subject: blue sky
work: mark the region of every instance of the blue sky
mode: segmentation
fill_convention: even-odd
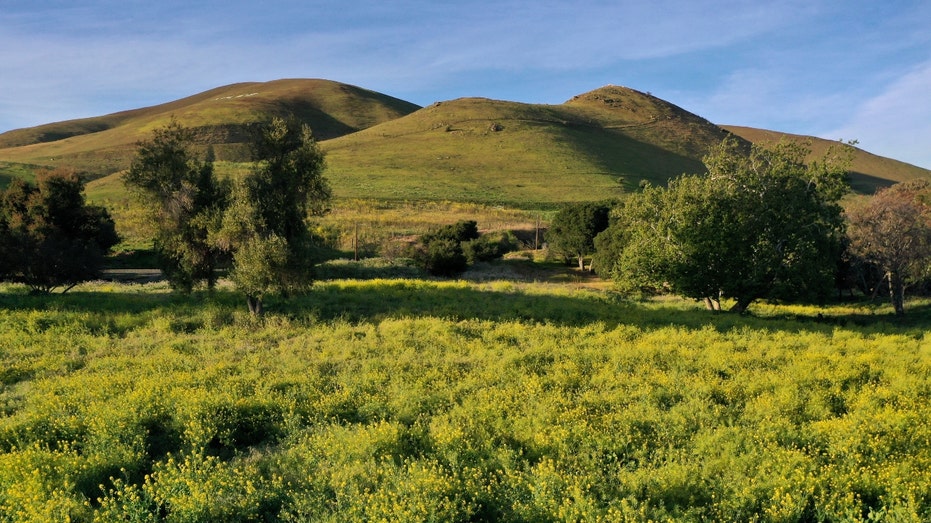
[[[342,0],[275,1],[0,0],[0,131],[74,118],[94,116],[166,102],[230,83],[288,78],[324,78],[361,86],[422,105],[469,95],[531,103],[558,103],[606,84],[617,84],[649,92],[719,124],[743,125],[834,139],[857,139],[865,150],[931,169],[931,2],[924,0],[897,1],[755,0],[536,1]]]

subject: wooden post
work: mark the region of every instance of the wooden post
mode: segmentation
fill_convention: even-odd
[[[539,214],[536,218],[535,238],[534,249],[534,250],[538,250],[539,248],[540,222],[540,218]]]

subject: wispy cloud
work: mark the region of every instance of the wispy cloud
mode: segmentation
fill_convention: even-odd
[[[881,93],[849,111],[852,115],[842,126],[821,134],[827,138],[857,139],[862,147],[871,151],[882,151],[883,155],[906,161],[931,170],[931,105],[928,100],[931,89],[931,60],[908,72],[893,82]]]

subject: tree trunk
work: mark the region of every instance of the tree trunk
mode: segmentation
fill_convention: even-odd
[[[730,311],[742,314],[746,312],[749,306],[755,298],[742,297],[737,299],[737,302],[731,307]]]
[[[250,314],[255,317],[262,316],[263,312],[263,304],[261,298],[253,296],[247,296],[247,303]]]
[[[898,272],[896,271],[889,271],[887,275],[889,283],[890,300],[895,312],[895,314],[900,316],[905,314],[904,305],[904,284]]]
[[[585,268],[584,263],[584,256],[580,254],[578,257],[578,261],[580,270],[584,272]]]
[[[714,311],[721,311],[720,304],[720,300],[707,296],[704,299],[707,310]]]

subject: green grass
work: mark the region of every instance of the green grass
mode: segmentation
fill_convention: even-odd
[[[127,169],[137,142],[148,138],[153,130],[174,118],[197,131],[201,144],[212,143],[229,170],[241,171],[247,156],[248,124],[290,112],[308,121],[328,153],[329,175],[337,197],[356,199],[399,200],[449,200],[528,208],[551,207],[559,202],[603,200],[633,189],[643,180],[662,185],[672,176],[703,171],[700,160],[710,146],[719,142],[726,133],[713,124],[674,105],[627,88],[608,86],[578,96],[558,106],[469,98],[441,102],[424,108],[352,86],[319,80],[282,80],[273,82],[233,84],[166,104],[94,118],[52,124],[0,134],[0,162],[25,166],[71,167],[95,179]],[[857,150],[852,181],[856,191],[867,192],[896,181],[930,175],[927,170]],[[728,126],[728,130],[751,140],[767,141],[779,138],[776,132]],[[830,142],[813,139],[816,156]],[[2,175],[30,176],[20,166],[17,172]]]
[[[35,174],[36,166],[5,162],[0,162],[0,189],[4,188],[14,179],[23,179],[31,183],[35,183]]]
[[[413,199],[469,201],[529,208],[553,205],[560,202],[602,200],[616,197],[645,179],[662,185],[670,176],[702,170],[700,159],[709,146],[720,141],[724,134],[711,124],[673,106],[634,91],[618,88],[603,88],[562,105],[538,105],[480,99],[460,99],[436,104],[406,116],[323,144],[328,155],[329,175],[337,194],[348,198]],[[611,103],[598,101],[609,94]]]
[[[900,324],[885,306],[761,307],[755,317],[705,313],[692,302],[667,299],[635,304],[613,295],[560,286],[499,281],[484,284],[411,280],[321,282],[306,296],[269,302],[271,313],[261,322],[249,318],[239,296],[227,290],[182,298],[162,286],[85,285],[64,296],[32,297],[19,287],[3,287],[0,305],[0,521],[372,521],[753,521],[927,520],[931,513],[931,432],[928,427],[931,355],[924,333],[930,319],[928,303],[913,304],[911,318]]]
[[[266,83],[241,83],[222,87],[179,100],[151,107],[135,109],[96,118],[62,122],[0,134],[0,161],[34,164],[49,167],[65,166],[86,173],[92,177],[102,177],[127,168],[134,153],[136,143],[150,138],[153,130],[166,124],[173,118],[196,131],[201,142],[218,144],[217,155],[229,154],[241,160],[243,148],[235,145],[248,140],[247,125],[268,120],[273,116],[294,115],[308,122],[320,140],[325,140],[401,116],[417,109],[416,105],[368,90],[325,80],[280,80]]]

